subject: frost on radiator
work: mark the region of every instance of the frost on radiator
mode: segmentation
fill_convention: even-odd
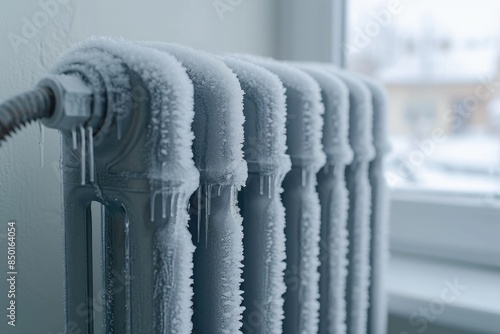
[[[222,59],[236,74],[245,93],[245,141],[243,149],[245,154],[245,158],[252,172],[287,172],[290,167],[290,159],[286,152],[286,101],[285,90],[278,76],[258,66],[232,56],[228,56]]]
[[[389,225],[388,221],[389,213],[389,196],[386,182],[383,171],[383,167],[384,157],[389,150],[387,110],[388,98],[386,91],[380,84],[370,78],[362,77],[362,79],[368,87],[372,93],[374,126],[373,124],[374,143],[376,152],[376,158],[370,163],[369,174],[372,191],[371,240],[371,268],[370,307],[368,315],[368,323],[369,333],[374,334],[387,333],[388,309],[388,303],[385,291],[387,291],[385,274],[388,266],[389,250]]]
[[[328,67],[331,71],[341,79],[347,86],[349,90],[350,109],[349,128],[349,137],[350,145],[355,155],[354,160],[363,161],[371,161],[375,155],[375,149],[373,145],[373,118],[372,95],[368,88],[357,76],[344,71],[339,70],[334,67]]]
[[[320,333],[346,333],[346,311],[345,294],[347,271],[348,238],[347,225],[348,195],[344,178],[345,166],[352,161],[353,153],[350,147],[348,135],[349,129],[349,91],[344,83],[320,64],[302,64],[295,64],[312,76],[320,85],[325,108],[323,134],[322,142],[327,158],[327,163],[317,175],[318,181],[317,190],[320,198],[321,208],[320,277]]]
[[[287,153],[291,156],[293,166],[302,166],[306,169],[311,172],[320,168],[325,164],[325,156],[321,142],[322,136],[323,118],[324,108],[321,102],[321,95],[319,86],[309,75],[291,66],[274,60],[269,58],[265,58],[249,55],[238,55],[241,59],[249,61],[263,67],[277,75],[283,83],[286,89],[287,97],[287,144],[288,148]]]
[[[202,183],[209,184],[220,184],[225,185],[232,184],[240,187],[244,185],[247,177],[247,168],[242,154],[244,117],[242,112],[243,104],[243,92],[236,77],[224,63],[208,53],[190,48],[182,45],[152,42],[146,42],[145,45],[167,52],[181,61],[194,85],[195,95],[195,113],[193,127],[195,138],[193,146],[195,164],[200,171]]]
[[[348,333],[359,334],[366,333],[369,302],[370,268],[370,249],[371,229],[370,225],[371,205],[371,189],[369,179],[369,164],[375,155],[373,143],[373,119],[372,96],[367,86],[358,78],[354,75],[332,68],[333,72],[346,84],[349,90],[350,108],[349,140],[354,153],[354,158],[351,164],[347,166],[345,175],[349,196],[348,228],[349,240],[347,288],[346,292],[347,328]]]
[[[156,231],[153,254],[158,267],[155,273],[155,291],[156,311],[153,316],[155,328],[162,332],[190,332],[192,328],[191,319],[192,312],[191,305],[192,290],[191,283],[193,246],[187,239],[187,215],[182,209],[186,207],[188,198],[198,185],[199,175],[194,165],[191,147],[193,139],[191,125],[194,114],[193,109],[193,87],[184,69],[176,59],[163,53],[121,39],[107,38],[93,38],[74,47],[55,67],[55,73],[76,72],[83,73],[93,87],[104,85],[104,91],[95,92],[95,99],[102,98],[105,90],[109,109],[102,125],[102,129],[113,130],[121,139],[121,121],[134,111],[140,110],[137,104],[149,102],[150,116],[148,127],[147,142],[143,148],[147,162],[147,170],[137,173],[124,172],[126,177],[145,178],[149,180],[151,195],[151,220],[155,219],[154,197],[161,196],[163,219],[167,217],[167,208],[170,208],[171,221],[166,226]],[[132,88],[130,76],[132,71],[139,76],[142,86]],[[95,137],[97,146],[108,133],[104,130]],[[83,148],[85,141],[85,132],[81,131],[80,141]],[[95,189],[99,198],[98,184]],[[129,224],[146,223],[134,221]],[[79,138],[73,133],[74,140]]]
[[[286,89],[287,107],[287,152],[290,156],[292,163],[292,170],[284,179],[283,203],[286,209],[286,225],[285,229],[286,239],[287,267],[285,275],[287,286],[284,305],[285,317],[283,325],[283,332],[290,333],[315,333],[318,329],[319,293],[318,289],[319,275],[318,271],[319,261],[320,206],[316,188],[316,174],[325,162],[325,156],[321,142],[322,134],[324,106],[321,101],[321,91],[317,83],[306,73],[286,64],[280,63],[272,59],[244,55],[239,58],[255,63],[274,73],[279,77]]]
[[[223,57],[224,62],[235,72],[245,93],[244,104],[245,128],[245,140],[243,148],[250,173],[247,183],[240,193],[240,207],[242,211],[244,231],[244,249],[245,255],[243,273],[244,281],[242,285],[244,292],[243,332],[248,333],[257,332],[273,334],[282,333],[283,307],[283,295],[286,289],[284,280],[285,260],[285,238],[284,234],[285,220],[284,208],[280,196],[283,178],[291,167],[290,159],[286,152],[286,104],[285,89],[277,76],[261,67],[234,57]]]
[[[197,247],[194,257],[194,330],[200,333],[237,333],[240,329],[243,309],[240,289],[243,257],[242,232],[242,221],[237,204],[236,190],[243,186],[247,178],[247,165],[243,158],[243,93],[235,74],[220,60],[210,54],[180,45],[151,42],[146,42],[145,45],[170,54],[177,58],[186,69],[189,77],[193,81],[195,95],[194,106],[195,113],[193,127],[195,138],[193,146],[195,164],[200,172],[200,182],[202,186],[193,202],[197,208],[197,212],[192,212],[191,232]],[[201,223],[205,223],[205,228],[201,228]],[[204,232],[204,238],[199,237]]]

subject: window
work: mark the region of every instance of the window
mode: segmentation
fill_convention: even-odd
[[[350,0],[348,35],[346,50],[349,69],[372,75],[385,83],[390,97],[389,122],[392,150],[387,160],[387,179],[391,189],[391,260],[388,280],[391,314],[405,319],[390,332],[405,333],[421,332],[434,322],[474,333],[497,332],[500,327],[500,284],[500,246],[497,239],[500,234],[500,49],[500,2],[493,0]],[[439,297],[446,282],[454,279],[469,287],[454,303],[443,304]],[[418,313],[437,305],[445,308],[427,318]]]
[[[500,24],[497,18],[500,11],[500,3],[491,0],[463,1],[442,0],[438,1],[372,0],[353,0],[351,6],[350,36],[346,49],[350,68],[373,75],[385,82],[391,98],[390,123],[393,151],[389,159],[388,183],[395,189],[461,193],[465,195],[484,196],[491,200],[500,197],[500,88],[500,72],[498,66],[500,62]]]

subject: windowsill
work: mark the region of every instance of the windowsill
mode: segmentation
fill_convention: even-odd
[[[434,323],[467,330],[477,333],[498,333],[500,329],[500,270],[494,268],[469,266],[451,262],[393,253],[388,274],[389,309],[392,314],[408,319],[407,328],[400,328],[401,332],[412,333],[422,329],[425,323],[429,324]],[[458,289],[455,294],[447,287],[446,280],[453,285],[456,278],[458,283],[467,287],[462,290]],[[427,317],[419,314],[423,307],[429,310]],[[444,300],[441,296],[444,290],[448,290],[444,294]]]
[[[497,239],[500,234],[500,210],[498,199],[492,199],[455,192],[447,193],[406,190],[391,190],[390,241],[392,256],[388,276],[389,306],[391,314],[407,319],[406,324],[398,333],[423,333],[426,325],[438,324],[475,333],[500,333],[500,244]],[[453,284],[455,277],[459,284],[468,286],[453,302],[441,302],[441,294],[447,287],[445,280]],[[432,307],[434,314],[423,315],[426,308],[429,313]]]

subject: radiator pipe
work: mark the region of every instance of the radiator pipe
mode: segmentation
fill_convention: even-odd
[[[0,104],[0,143],[5,140],[23,126],[40,119],[50,117],[55,109],[55,99],[54,92],[50,89],[46,87],[39,87],[37,88],[14,97]]]

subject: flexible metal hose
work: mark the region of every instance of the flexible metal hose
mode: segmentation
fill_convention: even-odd
[[[53,93],[49,88],[41,87],[19,95],[0,104],[0,143],[6,139],[10,135],[23,126],[35,120],[47,117],[50,117],[55,108],[55,98]]]

